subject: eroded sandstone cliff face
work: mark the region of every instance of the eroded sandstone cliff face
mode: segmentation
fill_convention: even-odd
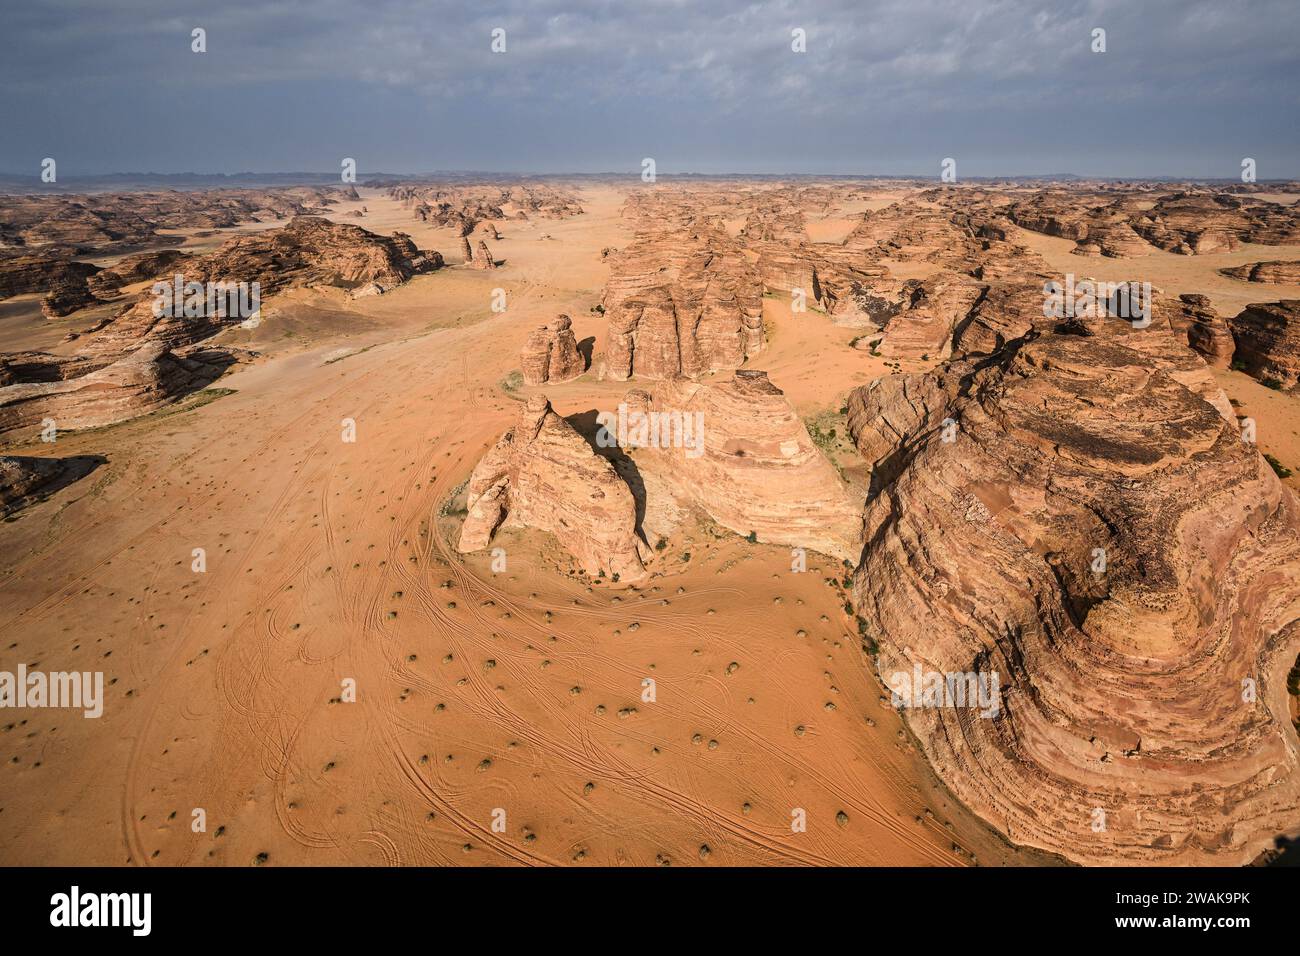
[[[1148,242],[1170,252],[1188,255],[1231,251],[1244,242],[1263,244],[1287,244],[1300,240],[1300,210],[1259,200],[1189,190],[1160,198],[1152,209],[1134,218],[1133,227]]]
[[[964,320],[986,291],[986,287],[974,280],[961,276],[953,276],[909,282],[904,288],[897,312],[886,325],[878,347],[881,354],[891,358],[928,359],[945,359],[950,354],[954,329]]]
[[[970,706],[913,706],[904,716],[941,777],[960,799],[1016,842],[1051,850],[1079,863],[1244,863],[1300,822],[1300,743],[1289,725],[1284,678],[1300,647],[1300,507],[1218,402],[1210,404],[1176,337],[1156,329],[1124,333],[1127,324],[1108,319],[1081,334],[1034,332],[979,363],[958,362],[939,373],[885,378],[851,400],[851,429],[865,457],[876,463],[876,486],[866,508],[866,545],[853,584],[860,614],[875,624],[880,676],[888,684],[901,673],[998,675],[996,714]]]
[[[645,233],[626,249],[613,255],[613,270],[602,302],[609,321],[605,350],[607,376],[620,381],[633,377],[657,379],[737,368],[762,349],[762,278],[740,246],[722,229],[706,225],[693,229]]]
[[[497,268],[497,264],[485,240],[480,240],[474,250],[469,263],[473,268],[484,270],[491,270]]]
[[[88,279],[88,284],[92,292],[103,298],[109,298],[118,292],[123,286],[161,277],[171,278],[181,265],[192,258],[192,254],[174,249],[168,249],[127,256],[114,265],[96,273]]]
[[[128,190],[87,194],[21,194],[0,196],[0,246],[18,247],[32,253],[86,254],[92,251],[101,254],[158,242],[164,238],[160,230],[225,228],[244,222],[281,220],[297,215],[319,214],[346,192],[335,187],[297,186],[282,188],[227,188],[144,191]]]
[[[860,547],[862,522],[859,504],[850,499],[836,469],[817,448],[790,402],[762,371],[739,370],[730,380],[712,384],[678,378],[654,385],[652,393],[634,389],[625,396],[626,435],[617,435],[649,488],[675,497],[680,505],[696,505],[718,523],[741,535],[753,535],[756,541],[806,548],[845,559],[855,559]]]
[[[387,194],[412,210],[415,218],[433,225],[454,228],[463,236],[480,233],[498,239],[494,221],[540,219],[558,220],[582,214],[583,210],[574,195],[550,184],[532,183],[509,186],[498,183],[474,183],[448,182],[426,183],[413,182],[391,185]]]
[[[652,553],[637,532],[637,506],[631,490],[605,457],[599,456],[571,424],[554,412],[545,396],[533,396],[522,408],[518,420],[476,466],[467,484],[467,514],[457,545],[462,553],[486,549],[499,527],[528,527],[550,532],[589,574],[629,583],[645,577],[643,561]]]
[[[1127,257],[1149,254],[1151,246],[1181,255],[1198,255],[1232,251],[1243,243],[1284,244],[1300,239],[1300,217],[1295,209],[1257,199],[1190,189],[1159,195],[1153,204],[1140,205],[1136,193],[1115,198],[1099,190],[1081,192],[1050,190],[1013,202],[1007,209],[1008,218],[1025,229],[1076,241],[1075,254]]]

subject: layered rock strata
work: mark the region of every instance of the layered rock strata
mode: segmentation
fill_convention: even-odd
[[[1285,675],[1300,648],[1300,509],[1252,444],[1245,443],[1234,419],[1189,386],[1173,335],[1113,335],[1113,321],[1084,334],[1031,333],[978,365],[962,361],[931,375],[889,377],[851,401],[852,433],[879,473],[866,510],[866,547],[853,584],[860,615],[873,623],[878,671],[939,775],[963,802],[1018,843],[1036,846],[1081,863],[1246,863],[1283,833],[1300,829],[1300,750],[1287,713]]]

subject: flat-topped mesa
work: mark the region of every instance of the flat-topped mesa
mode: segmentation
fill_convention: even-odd
[[[609,322],[605,351],[606,375],[621,382],[632,377],[658,379],[682,375],[691,377],[718,370],[735,369],[763,349],[762,279],[742,248],[723,229],[705,226],[643,235],[621,252],[611,255],[614,264],[603,302]]]
[[[539,385],[556,382],[563,382],[579,377],[585,370],[585,362],[579,351],[569,316],[560,314],[554,320],[532,332],[522,350],[520,359],[523,378],[526,385]]]
[[[486,241],[480,239],[474,252],[471,264],[474,268],[486,270],[496,269],[497,265],[487,245]]]
[[[718,523],[741,535],[753,535],[757,541],[806,548],[843,559],[857,558],[861,544],[861,517],[837,472],[814,443],[792,405],[762,370],[737,370],[731,380],[708,384],[679,377],[653,385],[653,394],[637,389],[626,394],[618,422],[606,424],[615,439],[633,459],[647,487],[647,511],[657,508],[656,493],[668,494],[681,506],[696,505]]]
[[[856,604],[878,642],[877,668],[939,776],[960,800],[1018,844],[1036,846],[1081,863],[1243,864],[1300,826],[1300,755],[1288,713],[1286,674],[1300,650],[1300,506],[1231,417],[1178,379],[1185,370],[1165,364],[1162,349],[1187,348],[1157,329],[1130,331],[1111,319],[1080,335],[1045,331],[1010,343],[983,363],[957,362],[942,372],[885,378],[850,401],[851,434],[878,468],[866,510],[865,549],[853,582]]]
[[[233,238],[211,253],[182,262],[177,267],[182,287],[193,283],[200,287],[246,284],[250,293],[256,282],[261,300],[293,287],[336,287],[348,290],[388,291],[418,275],[438,269],[444,264],[439,252],[419,250],[407,234],[380,236],[356,225],[336,223],[315,216],[297,216],[282,228]],[[93,330],[86,349],[125,352],[146,338],[162,340],[169,348],[200,341],[250,316],[227,314],[228,297],[209,293],[205,304],[190,310],[204,296],[170,295],[170,308],[159,309],[159,296],[152,287],[143,291],[135,302]],[[208,307],[215,298],[218,308]]]
[[[1234,361],[1248,373],[1263,382],[1288,391],[1293,391],[1300,387],[1300,300],[1283,300],[1278,302],[1250,304],[1240,314],[1227,320],[1235,343]]]
[[[637,506],[631,490],[607,459],[598,455],[570,423],[554,412],[545,396],[533,396],[524,404],[518,420],[476,466],[467,485],[467,514],[457,546],[462,553],[485,549],[499,528],[524,527],[550,532],[588,574],[631,584],[645,577],[644,561],[652,553],[637,532]]]

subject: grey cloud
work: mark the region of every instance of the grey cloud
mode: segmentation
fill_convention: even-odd
[[[224,0],[220,4],[145,0],[49,0],[5,13],[0,70],[7,94],[0,168],[18,172],[58,148],[76,169],[333,169],[340,149],[366,156],[371,169],[469,168],[541,171],[635,169],[642,155],[656,155],[662,171],[910,172],[930,170],[941,156],[956,155],[967,174],[1073,171],[1101,175],[1231,175],[1242,155],[1258,156],[1263,176],[1298,176],[1296,5],[1288,0],[1081,0],[1051,4],[1012,0],[911,0],[726,3],[527,0],[487,5],[386,0]],[[207,29],[209,54],[189,53],[191,27]],[[1093,27],[1107,29],[1108,53],[1098,56],[1088,49]],[[490,32],[506,29],[509,53],[490,53]],[[793,27],[807,30],[808,53],[789,51]]]

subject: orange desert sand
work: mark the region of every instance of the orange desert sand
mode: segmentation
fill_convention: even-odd
[[[207,388],[134,419],[60,434],[55,450],[28,431],[5,436],[4,455],[102,457],[87,476],[27,506],[0,525],[0,623],[6,668],[104,671],[107,697],[102,719],[55,710],[0,711],[0,862],[14,864],[175,865],[1005,865],[1061,862],[980,820],[939,780],[864,649],[853,613],[853,564],[809,551],[807,573],[792,575],[789,546],[753,541],[697,514],[662,540],[637,585],[586,578],[551,534],[516,527],[496,533],[506,569],[494,571],[492,551],[458,552],[464,482],[533,396],[544,394],[563,417],[616,408],[632,387],[654,392],[660,382],[601,377],[609,316],[594,310],[635,230],[624,204],[640,187],[587,181],[561,184],[584,211],[564,218],[498,221],[485,239],[496,268],[463,268],[460,228],[420,219],[387,189],[364,188],[323,215],[385,236],[400,230],[447,263],[375,296],[351,298],[334,289],[293,288],[268,299],[259,327],[227,329],[215,340],[243,357]],[[787,297],[762,298],[764,349],[743,366],[765,371],[806,422],[839,415],[850,391],[885,375],[927,371],[943,358],[850,347],[864,333],[816,306],[795,314]],[[1247,245],[1191,256],[1150,246],[1140,259],[1074,256],[1074,241],[1006,224],[1007,236],[1059,271],[1125,282],[1139,273],[1167,294],[1203,293],[1222,317],[1253,303],[1300,298],[1300,287],[1233,280],[1218,270],[1259,261],[1300,259],[1300,244]],[[1260,448],[1300,472],[1298,398],[1225,366],[1213,378],[1258,426]],[[107,307],[46,319],[35,294],[0,302],[0,350],[74,353],[65,335],[113,315]],[[578,378],[529,387],[518,374],[522,347],[561,313],[595,361]],[[863,217],[919,190],[881,185],[807,218],[808,241],[838,249]],[[840,417],[842,440],[830,455],[860,506],[871,463],[855,456]],[[278,224],[250,222],[206,236],[174,230],[174,247],[198,253]],[[925,279],[939,268],[921,257],[889,260],[893,279]],[[747,223],[741,207],[715,210],[733,236]],[[791,832],[794,810],[806,812],[807,832]],[[506,312],[491,311],[495,288],[506,291]],[[206,572],[191,570],[196,548],[206,551]],[[355,422],[355,443],[341,440],[345,418]],[[642,701],[643,679],[655,681],[655,701]],[[732,371],[715,371],[700,381],[728,383]]]

